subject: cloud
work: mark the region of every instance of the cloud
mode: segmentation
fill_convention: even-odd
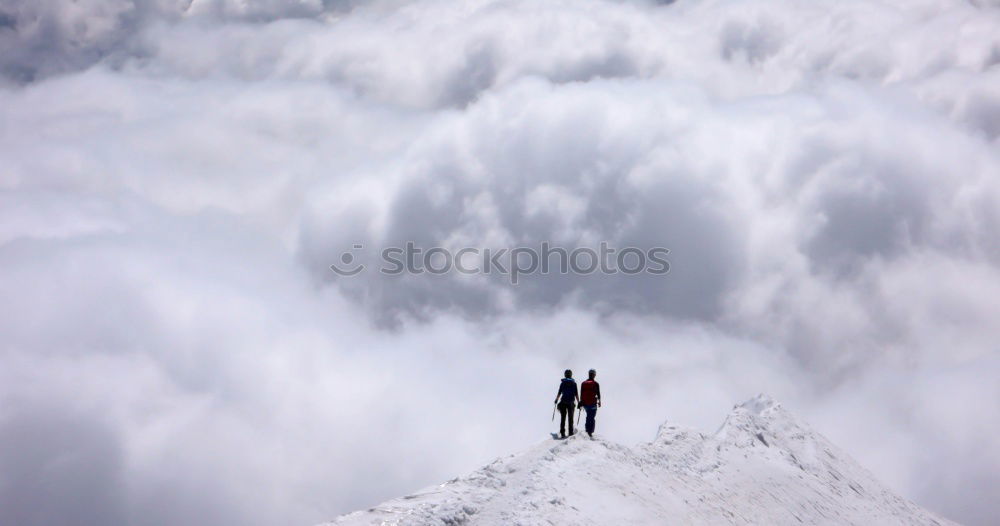
[[[5,491],[0,492],[0,501],[3,505],[5,520],[20,524],[43,524],[57,522],[71,524],[123,524],[121,474],[121,453],[116,435],[101,424],[98,415],[70,415],[63,407],[39,405],[33,408],[39,413],[9,415],[5,418],[0,436],[0,463],[3,467]]]
[[[992,439],[1000,430],[995,322],[1000,294],[997,75],[997,6],[944,0],[817,3],[705,2],[238,2],[7,2],[0,10],[0,75],[0,269],[0,461],[24,483],[0,483],[1,522],[48,523],[55,521],[267,524],[317,521],[446,479],[545,436],[554,380],[566,366],[598,369],[609,396],[600,427],[612,440],[644,441],[665,418],[711,429],[733,402],[765,390],[785,402],[910,498],[969,524],[987,524],[1000,461]],[[327,268],[357,242],[359,258],[372,264],[380,248],[411,242],[427,247],[597,246],[669,247],[668,276],[527,276],[515,287],[503,276],[466,275],[339,278]]]

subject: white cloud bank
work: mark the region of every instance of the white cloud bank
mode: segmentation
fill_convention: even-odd
[[[282,524],[315,522],[455,475],[545,436],[555,381],[563,367],[599,368],[609,402],[600,417],[601,432],[622,442],[648,439],[664,418],[711,428],[734,401],[764,390],[781,399],[910,498],[959,521],[987,525],[1000,495],[1000,327],[1000,14],[995,3],[950,0],[606,2],[590,0],[422,2],[9,0],[0,9],[0,385],[0,522],[23,524]],[[355,241],[372,248],[408,241],[449,246],[594,245],[598,242],[670,247],[671,274],[660,279],[533,277],[517,287],[478,276],[337,279],[326,267]]]

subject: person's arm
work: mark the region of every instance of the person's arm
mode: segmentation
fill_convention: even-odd
[[[559,388],[557,391],[557,395],[554,401],[554,404],[558,404],[560,396],[562,392],[562,389],[561,384]]]
[[[579,395],[579,390],[578,386],[574,382],[574,395],[577,406],[580,402]]]
[[[601,397],[599,384],[595,381],[595,391],[596,395],[597,405],[599,408],[601,405]]]

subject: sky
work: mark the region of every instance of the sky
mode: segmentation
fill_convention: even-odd
[[[1000,3],[988,0],[678,0],[674,2],[586,0],[0,0],[0,524],[313,524],[456,476],[548,437],[552,399],[563,369],[597,369],[606,401],[598,416],[598,434],[628,444],[650,440],[664,420],[713,431],[733,405],[764,391],[775,397],[905,497],[954,520],[979,526],[992,522],[1000,495],[1000,59]],[[625,246],[668,248],[670,272],[664,275],[529,275],[516,285],[497,275],[338,275],[329,268],[356,244],[359,261],[376,262],[380,249],[410,242],[426,247]]]

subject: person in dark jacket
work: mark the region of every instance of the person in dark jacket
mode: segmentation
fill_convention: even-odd
[[[580,387],[580,404],[586,412],[586,416],[585,429],[589,437],[592,437],[596,424],[595,420],[597,408],[601,406],[601,401],[600,386],[595,380],[597,370],[591,369],[588,374],[589,378],[582,383]]]
[[[561,381],[555,402],[558,406],[560,414],[560,434],[561,438],[566,438],[566,424],[568,419],[569,436],[574,435],[574,419],[573,414],[574,408],[574,404],[579,401],[579,394],[577,385],[575,381],[572,377],[572,371],[568,369],[564,373],[564,377]]]

